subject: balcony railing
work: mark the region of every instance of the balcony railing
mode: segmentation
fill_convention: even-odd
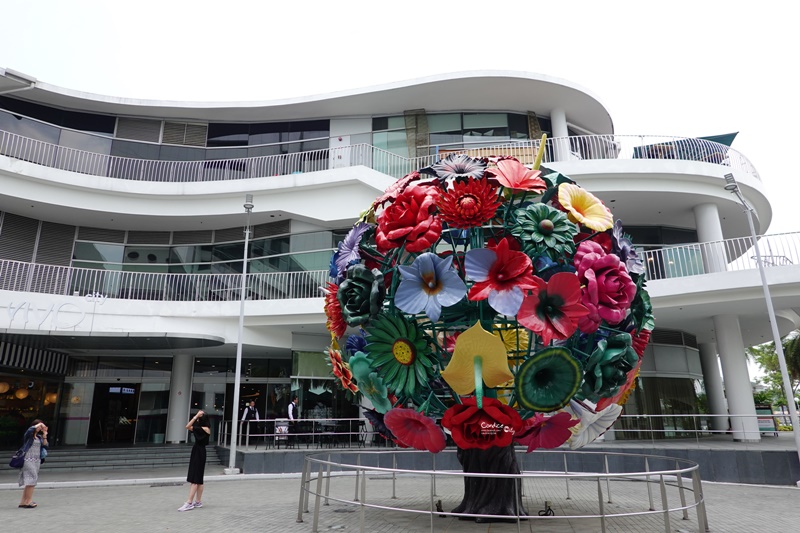
[[[720,241],[665,247],[639,252],[647,268],[647,277],[651,280],[667,279],[700,275],[709,273],[751,270],[758,268],[753,241],[750,236]],[[800,265],[800,233],[787,233],[759,237],[759,249],[765,267],[774,267]]]
[[[241,274],[182,274],[131,272],[78,268],[0,260],[0,290],[41,293],[59,295],[86,295],[93,294],[108,298],[162,301],[238,301],[241,296]],[[246,298],[252,300],[270,300],[318,298],[323,296],[320,289],[328,280],[328,270],[260,273],[247,274]]]
[[[510,155],[527,164],[534,163],[541,140],[534,140],[467,143],[427,147],[432,155],[407,158],[367,144],[361,144],[302,152],[245,158],[192,161],[173,161],[129,158],[95,153],[49,143],[0,130],[0,154],[17,159],[57,169],[96,176],[139,181],[176,183],[233,180],[268,177],[359,166],[365,166],[396,178],[430,164],[450,153],[466,153],[474,157],[485,157],[493,155]],[[657,136],[586,135],[547,139],[544,148],[543,160],[544,164],[561,161],[636,159],[671,159],[706,162],[729,167],[759,177],[754,167],[745,156],[725,145],[701,139]]]
[[[0,290],[66,295],[98,294],[110,298],[169,301],[236,301],[241,296],[241,274],[206,274],[150,273],[79,268],[0,260]],[[738,238],[721,241],[665,247],[640,251],[649,281],[724,272],[753,270],[758,268],[752,238]],[[329,279],[327,270],[289,272],[251,273],[247,275],[246,298],[254,300],[269,300],[323,297],[320,289]],[[765,268],[800,265],[800,233],[760,236],[759,245]]]

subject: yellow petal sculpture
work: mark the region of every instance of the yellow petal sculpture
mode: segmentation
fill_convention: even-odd
[[[496,387],[513,379],[513,375],[509,369],[505,347],[502,340],[483,329],[479,321],[458,337],[452,358],[446,369],[440,373],[444,379],[458,395],[468,395],[476,390],[475,367],[482,366],[482,381],[489,387]],[[476,358],[482,359],[476,366]]]
[[[558,200],[562,207],[567,210],[569,219],[573,222],[580,223],[593,230],[598,232],[605,231],[613,227],[613,218],[611,213],[601,201],[591,193],[574,184],[568,183],[562,183],[558,189]]]

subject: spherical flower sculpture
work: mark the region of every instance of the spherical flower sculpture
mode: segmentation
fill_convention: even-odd
[[[528,449],[585,446],[612,424],[635,384],[644,349],[654,322],[642,265],[628,235],[601,200],[565,176],[533,164],[533,168],[503,154],[477,159],[458,153],[405,176],[372,203],[338,249],[331,268],[332,281],[326,287],[326,313],[332,338],[330,355],[335,378],[345,388],[370,402],[368,416],[386,424],[397,444],[438,453],[443,447],[445,428],[457,446],[464,472],[518,473],[513,444],[525,445]],[[513,480],[479,477],[480,491],[466,486],[464,499],[454,512],[482,514],[514,514],[518,508]],[[339,342],[355,349],[338,352]]]

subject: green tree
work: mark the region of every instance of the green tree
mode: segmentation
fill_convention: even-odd
[[[772,398],[772,402],[774,406],[786,405],[782,376],[774,342],[770,342],[752,347],[746,350],[748,357],[755,361],[764,372],[765,376],[759,380],[767,387],[766,393]],[[795,330],[782,339],[782,343],[793,394],[796,399],[800,385],[800,330]]]

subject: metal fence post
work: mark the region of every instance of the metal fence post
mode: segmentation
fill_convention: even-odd
[[[303,523],[303,518],[302,518],[304,503],[306,500],[306,484],[308,480],[308,476],[310,472],[310,463],[306,457],[304,464],[303,470],[301,478],[299,499],[298,506],[298,513],[296,521],[298,523]]]
[[[664,519],[665,533],[669,533],[671,532],[668,502],[665,483],[663,473],[660,476],[660,489],[662,502],[662,506],[664,510]]]

